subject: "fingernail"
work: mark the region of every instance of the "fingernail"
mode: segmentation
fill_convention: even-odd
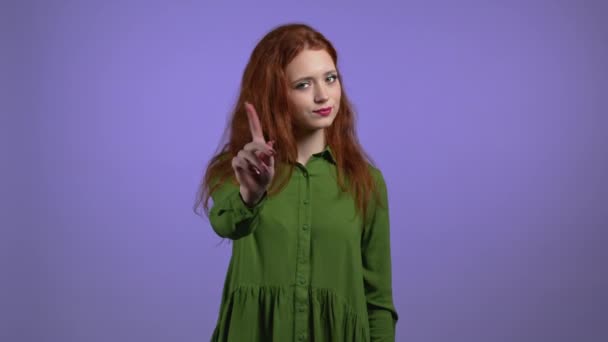
[[[251,165],[251,163],[249,167],[250,169],[250,170],[254,172],[258,175],[260,175],[260,171],[255,165]]]

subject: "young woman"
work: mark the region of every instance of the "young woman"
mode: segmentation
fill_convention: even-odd
[[[232,115],[229,139],[221,151],[208,164],[195,207],[202,203],[213,229],[219,236],[233,241],[231,260],[227,271],[219,315],[211,341],[394,341],[397,315],[392,296],[391,263],[387,188],[381,171],[375,167],[358,142],[355,130],[355,115],[344,91],[337,65],[337,54],[332,44],[320,33],[307,25],[294,23],[276,27],[257,43],[244,72],[239,98]],[[207,203],[210,197],[214,201],[210,211]]]

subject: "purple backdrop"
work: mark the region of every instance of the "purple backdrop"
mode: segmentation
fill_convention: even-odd
[[[208,341],[216,320],[231,245],[220,243],[207,221],[190,210],[203,168],[220,141],[247,59],[258,39],[274,26],[294,20],[309,23],[325,34],[338,48],[344,85],[359,112],[358,127],[361,142],[383,171],[388,184],[391,207],[394,300],[400,315],[396,340],[421,342],[450,341],[574,341],[597,342],[608,340],[606,237],[608,215],[607,6],[603,1],[459,2],[422,1],[349,7],[325,2],[207,5],[202,2],[48,1],[9,1],[2,4],[2,154],[2,212],[0,320],[1,341],[103,342],[108,341]]]

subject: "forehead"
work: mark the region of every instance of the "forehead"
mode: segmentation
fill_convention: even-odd
[[[300,52],[287,66],[285,71],[288,77],[291,79],[302,77],[321,75],[332,69],[336,69],[334,63],[330,55],[324,50],[313,50],[307,49]]]

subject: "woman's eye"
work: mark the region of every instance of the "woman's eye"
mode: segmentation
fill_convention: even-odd
[[[338,78],[338,76],[336,75],[330,75],[328,78],[328,79],[333,78],[333,81],[331,82],[335,82]]]
[[[304,89],[304,86],[308,85],[308,83],[301,83],[297,85],[296,84],[296,89]]]
[[[297,89],[306,89],[309,84],[309,82],[305,82],[303,83],[298,84],[294,87]],[[334,74],[335,75],[332,75],[328,76],[326,80],[329,80],[330,83],[334,83],[338,78],[338,76]]]

